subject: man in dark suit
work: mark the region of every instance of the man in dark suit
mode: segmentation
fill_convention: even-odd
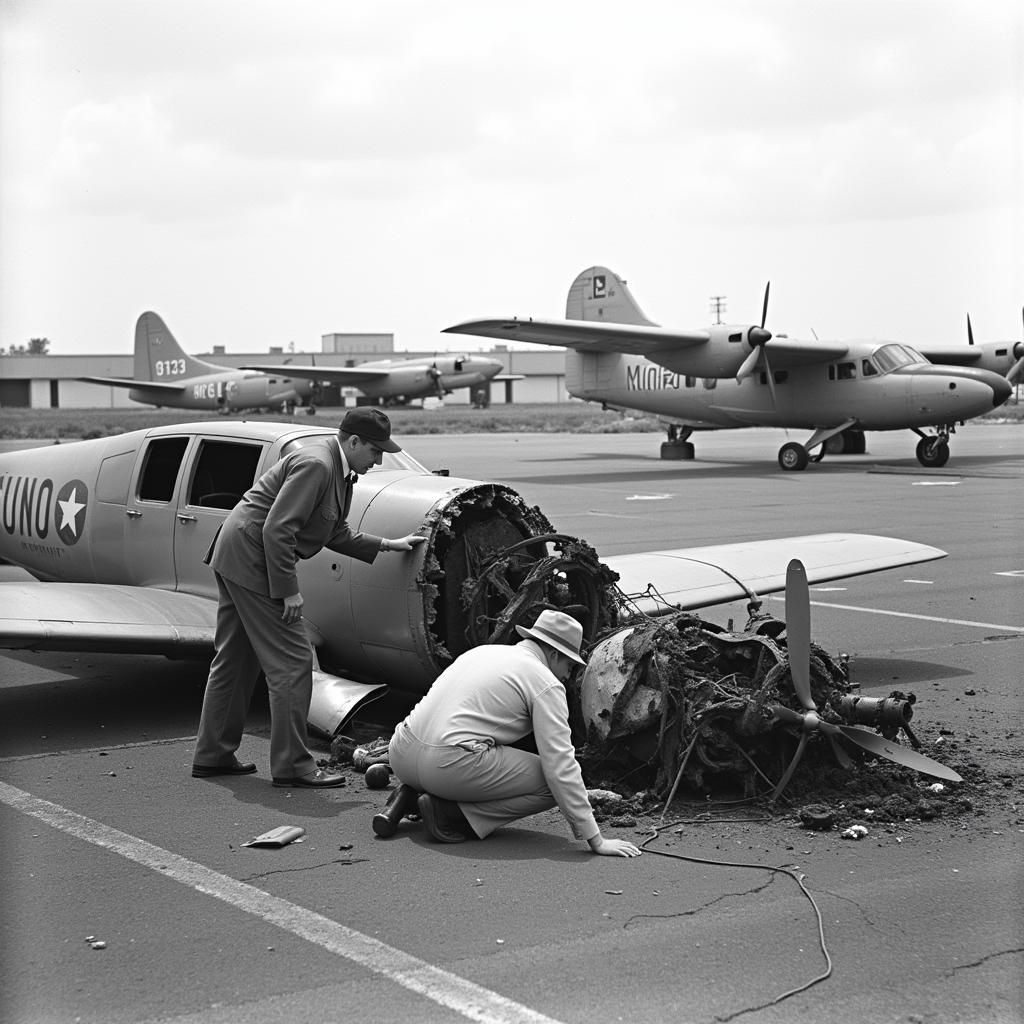
[[[318,768],[307,746],[307,721],[312,691],[312,650],[302,622],[303,601],[296,575],[296,561],[312,557],[324,547],[371,564],[380,551],[407,551],[426,538],[414,534],[394,540],[351,531],[346,521],[355,479],[382,461],[382,453],[402,451],[392,439],[388,417],[377,408],[357,408],[346,413],[336,437],[302,448],[280,460],[260,477],[228,515],[206,559],[215,571],[219,592],[214,657],[207,682],[192,769],[193,777],[248,774],[256,770],[255,763],[241,763],[236,756],[255,682],[261,668],[267,680],[271,720],[270,753],[273,786],[324,787],[341,785],[343,774]]]

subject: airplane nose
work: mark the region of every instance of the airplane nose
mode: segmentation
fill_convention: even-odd
[[[994,378],[991,382],[993,393],[993,407],[997,408],[1006,402],[1012,393],[1012,387],[1007,379],[993,374]]]

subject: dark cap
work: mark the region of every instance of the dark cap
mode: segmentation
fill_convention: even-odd
[[[387,416],[375,407],[358,407],[346,413],[338,429],[344,433],[357,435],[364,441],[372,443],[383,451],[394,453],[403,450],[391,438],[391,425]]]

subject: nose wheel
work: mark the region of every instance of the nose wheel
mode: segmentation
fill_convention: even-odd
[[[939,428],[936,434],[932,436],[921,434],[921,438],[916,447],[916,457],[921,465],[930,468],[940,468],[948,462],[949,456],[949,430]]]

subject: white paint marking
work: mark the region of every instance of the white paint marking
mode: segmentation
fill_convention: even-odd
[[[911,484],[914,486],[957,486],[963,481],[957,480],[929,480],[927,481],[916,481]]]
[[[1019,570],[1014,570],[1010,571],[996,572],[995,575],[1005,576],[1010,577],[1024,577],[1024,569]]]
[[[488,1024],[558,1024],[551,1018],[323,916],[279,898],[123,832],[1,782],[0,801],[63,832],[129,859],[203,894],[209,895],[356,963],[471,1020]]]
[[[673,495],[669,494],[654,494],[646,495],[636,494],[625,498],[626,501],[659,501],[672,499]]]
[[[902,582],[912,584],[933,585],[934,581],[930,580],[914,579],[906,579]]]
[[[838,592],[844,592],[849,588],[843,587],[829,587],[821,586],[811,588],[815,593]]]
[[[812,605],[822,607],[898,617],[956,625],[960,625],[1016,633],[1024,634],[1024,627],[956,619],[901,612],[882,609],[853,606],[815,601],[811,601]],[[784,596],[772,595],[772,600],[781,602],[785,600]]]

